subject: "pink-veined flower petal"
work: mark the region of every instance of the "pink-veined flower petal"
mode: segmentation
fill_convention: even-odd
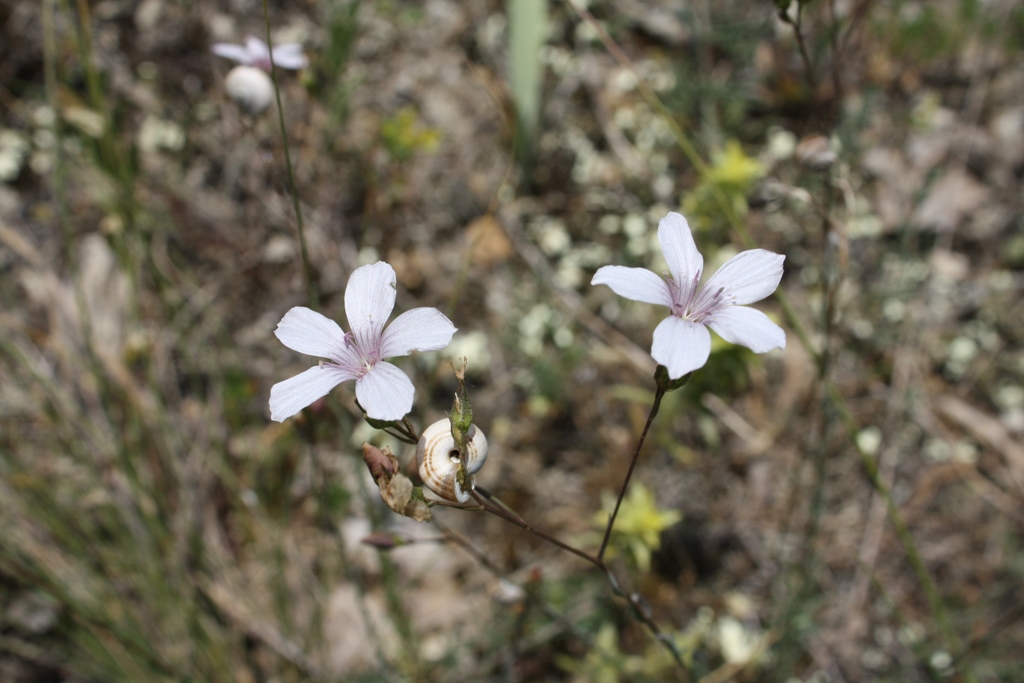
[[[673,315],[662,321],[653,332],[652,356],[656,362],[666,367],[671,379],[677,379],[703,366],[710,355],[711,343],[710,334],[704,325],[685,320]]]
[[[219,43],[212,46],[212,51],[215,55],[230,59],[245,65],[251,64],[251,59],[248,51],[244,46],[225,43]]]
[[[263,62],[269,60],[269,50],[266,43],[255,36],[247,36],[245,46],[251,61],[250,63]]]
[[[275,384],[271,390],[269,403],[272,420],[280,422],[296,414],[301,410],[328,393],[341,382],[355,377],[334,366],[323,365],[313,367],[289,379]]]
[[[762,249],[754,249],[741,252],[727,261],[706,283],[700,295],[707,293],[713,295],[716,290],[723,288],[730,297],[733,304],[742,305],[760,301],[776,290],[782,277],[784,256]]]
[[[276,66],[287,69],[297,70],[307,67],[308,61],[302,51],[302,46],[296,42],[273,47],[273,60]]]
[[[752,308],[737,306],[729,306],[715,313],[707,322],[710,327],[728,342],[745,346],[756,353],[765,353],[776,348],[785,348],[786,339],[784,330],[773,322],[762,312]]]
[[[424,308],[409,310],[395,318],[383,333],[380,345],[381,359],[408,355],[414,351],[431,351],[443,349],[449,344],[456,330],[450,320],[435,308]]]
[[[339,351],[344,350],[344,333],[334,321],[306,307],[293,307],[283,316],[274,333],[284,345],[293,350],[305,354],[322,358],[338,359]]]
[[[370,265],[365,265],[356,269],[349,278],[345,293],[345,308],[348,321],[354,339],[364,353],[379,358],[380,339],[387,321],[394,307],[396,296],[396,276],[392,267],[383,261]]]
[[[400,420],[412,409],[414,394],[414,387],[410,379],[397,367],[387,362],[377,362],[369,371],[356,381],[356,396],[360,404],[370,418],[387,421]]]
[[[607,285],[618,295],[631,300],[662,305],[672,308],[672,299],[668,284],[665,280],[649,270],[641,268],[632,268],[621,266],[603,266],[596,272],[591,281],[592,285]]]
[[[680,286],[681,303],[685,303],[689,298],[703,270],[703,258],[696,246],[691,231],[685,218],[679,213],[671,212],[659,221],[658,237],[667,264],[674,281]]]

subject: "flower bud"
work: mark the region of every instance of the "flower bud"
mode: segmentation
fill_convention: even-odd
[[[455,372],[458,384],[450,415],[451,427],[451,433],[460,453],[466,451],[466,439],[472,423],[473,414],[465,384],[465,371],[468,361],[464,358],[462,366]]]
[[[389,452],[385,453],[376,447],[368,443],[364,443],[362,447],[364,461],[368,468],[372,477],[375,481],[383,477],[389,478],[397,472],[399,468],[397,460],[394,455]]]
[[[394,548],[407,543],[407,540],[395,534],[382,532],[374,532],[360,540],[364,544],[382,550],[390,550]]]
[[[265,72],[258,68],[250,66],[241,65],[233,68],[226,77],[224,84],[228,95],[240,109],[249,114],[255,116],[267,109],[274,97],[274,91],[273,84],[270,78]]]
[[[386,446],[383,450],[364,442],[363,449],[363,459],[380,490],[382,499],[389,508],[398,513],[418,521],[430,521],[430,511],[421,491],[412,485],[411,480],[399,471],[400,467],[397,459]]]
[[[654,377],[657,386],[664,394],[680,388],[688,382],[692,373],[688,373],[676,379],[671,379],[667,368],[662,365],[658,365],[655,372]]]

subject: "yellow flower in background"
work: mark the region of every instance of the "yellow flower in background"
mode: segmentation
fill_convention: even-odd
[[[617,683],[643,671],[646,657],[625,654],[619,649],[617,628],[612,624],[606,622],[600,628],[589,651],[581,660],[567,655],[556,655],[556,663],[563,671],[572,674],[572,683]]]
[[[702,181],[710,184],[745,190],[749,188],[754,181],[765,174],[765,167],[755,158],[747,156],[739,142],[732,138],[726,144],[724,150],[720,150],[713,154],[711,167]]]
[[[765,166],[755,158],[747,155],[738,140],[730,139],[723,148],[711,153],[712,164],[703,171],[697,184],[686,197],[682,204],[683,211],[699,230],[706,230],[721,224],[723,208],[722,201],[726,202],[738,216],[746,215],[748,207],[746,199],[755,181],[766,174]]]
[[[394,115],[385,119],[381,122],[380,133],[382,142],[389,153],[395,160],[405,160],[416,152],[421,151],[431,152],[437,149],[441,140],[441,133],[436,129],[423,125],[415,109],[407,106],[402,108]]]
[[[660,547],[660,532],[681,520],[683,516],[677,510],[659,510],[652,491],[636,482],[622,502],[611,537],[610,550],[624,549],[629,552],[639,569],[645,572],[649,570],[652,552]],[[603,496],[603,510],[594,515],[594,523],[600,530],[604,528],[615,504],[615,497],[608,493]]]

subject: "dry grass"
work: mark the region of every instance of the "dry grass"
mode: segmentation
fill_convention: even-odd
[[[399,275],[398,307],[437,306],[461,329],[451,349],[403,361],[418,387],[414,418],[421,427],[442,415],[455,385],[448,360],[468,353],[474,415],[493,446],[479,481],[533,522],[567,540],[587,537],[604,492],[617,488],[653,394],[648,344],[659,313],[588,285],[593,270],[607,263],[651,266],[657,218],[684,205],[710,264],[752,242],[787,256],[781,298],[764,303],[790,333],[787,351],[759,357],[724,346],[662,409],[636,477],[684,521],[665,531],[650,573],[619,557],[618,572],[688,652],[685,677],[587,565],[494,518],[435,508],[435,517],[478,549],[440,541],[444,530],[398,518],[382,506],[359,458],[361,442],[379,437],[360,421],[349,384],[281,426],[268,420],[268,388],[310,364],[272,337],[282,313],[308,301],[276,118],[245,118],[219,90],[228,65],[210,54],[210,43],[265,33],[253,3],[96,3],[86,30],[79,21],[85,4],[14,2],[0,9],[0,165],[17,157],[17,169],[0,187],[0,679],[13,681],[624,680],[1014,681],[1021,677],[1024,466],[1024,291],[1020,179],[1024,163],[1020,12],[1011,2],[817,3],[801,21],[813,79],[788,28],[767,7],[611,0],[590,6],[706,162],[733,137],[765,168],[763,178],[726,196],[732,222],[662,116],[569,5],[553,4],[536,166],[526,175],[513,163],[502,7],[495,2],[323,3],[270,11],[278,42],[302,39],[313,64],[303,75],[278,74],[320,311],[340,320],[346,277],[360,263],[387,260]],[[829,170],[811,171],[786,149],[796,139],[823,131],[840,145]],[[375,529],[422,540],[385,553],[359,543]]]

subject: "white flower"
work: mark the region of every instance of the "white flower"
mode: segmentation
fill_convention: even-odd
[[[391,266],[383,262],[359,267],[350,276],[345,294],[345,308],[351,332],[346,334],[335,322],[308,308],[296,307],[288,311],[278,325],[275,335],[289,348],[302,353],[328,359],[298,375],[272,386],[270,404],[272,420],[281,421],[294,415],[344,381],[356,379],[356,398],[370,418],[385,421],[401,420],[412,408],[414,385],[401,370],[383,359],[407,355],[412,352],[438,350],[448,345],[457,328],[436,308],[416,308],[399,315],[385,330],[385,324],[393,309],[396,296],[396,276]]]
[[[271,68],[271,52],[263,41],[253,36],[247,36],[245,46],[225,43],[220,43],[213,45],[212,51],[219,56],[231,59],[243,65],[257,67],[269,72]],[[309,62],[302,52],[302,45],[295,43],[281,44],[273,48],[273,62],[277,67],[294,70],[305,68]]]
[[[601,267],[591,280],[593,285],[606,284],[619,295],[633,300],[667,306],[673,314],[660,323],[654,332],[651,354],[655,361],[666,367],[671,379],[677,379],[703,366],[709,357],[711,345],[709,326],[727,341],[745,346],[757,353],[764,353],[775,348],[785,348],[785,332],[762,312],[742,306],[761,300],[775,291],[781,279],[784,256],[762,249],[744,251],[727,261],[702,287],[698,287],[703,269],[703,259],[696,247],[686,219],[672,211],[659,222],[658,238],[671,274],[663,278],[646,269],[611,266]]]

